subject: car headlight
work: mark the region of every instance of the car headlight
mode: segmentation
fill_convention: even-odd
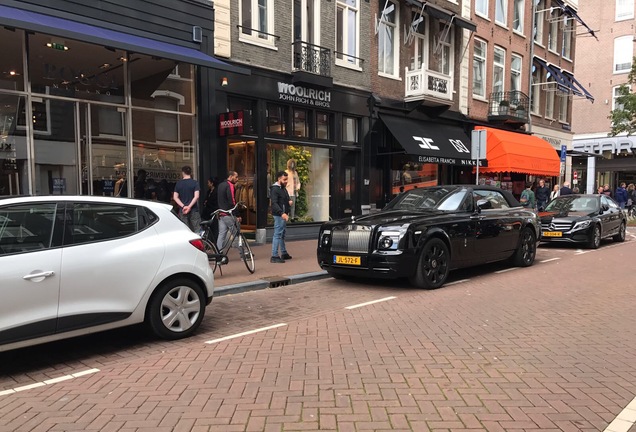
[[[386,251],[393,250],[397,250],[399,245],[400,240],[405,236],[406,230],[400,230],[396,231],[381,231],[379,236],[378,245],[378,249]]]
[[[329,230],[324,230],[320,239],[320,246],[324,247],[328,247],[331,241],[331,231]]]
[[[586,229],[591,224],[591,220],[584,220],[586,221],[581,221],[576,223],[573,228],[572,231],[580,230],[582,229]]]

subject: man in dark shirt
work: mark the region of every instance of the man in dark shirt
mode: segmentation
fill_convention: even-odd
[[[537,209],[540,211],[544,210],[546,205],[549,200],[550,194],[550,190],[545,184],[545,180],[541,179],[538,186],[535,191],[536,200],[537,204]]]
[[[286,187],[288,179],[288,175],[286,171],[279,171],[277,174],[278,181],[272,185],[270,189],[271,205],[271,210],[274,221],[274,231],[272,243],[272,256],[269,262],[276,263],[282,263],[293,258],[287,253],[285,242],[286,224],[289,218],[288,214],[290,210],[292,202]]]
[[[179,207],[179,215],[181,220],[194,232],[199,232],[201,219],[198,207],[198,201],[200,193],[200,188],[199,183],[192,179],[192,170],[190,166],[184,166],[182,169],[182,179],[177,182],[173,195],[173,199]]]
[[[238,172],[229,170],[227,180],[222,182],[218,186],[218,203],[219,209],[228,210],[232,208],[236,205],[235,190],[235,185],[238,180]],[[220,252],[222,250],[228,233],[229,231],[234,229],[234,220],[229,213],[221,213],[219,220],[219,231],[217,241],[217,246]],[[238,209],[233,211],[233,214],[238,217],[236,218],[239,224],[242,220],[238,215],[239,213]]]
[[[559,192],[559,196],[568,195],[572,194],[573,193],[571,189],[570,188],[570,183],[568,182],[564,182],[562,187]]]

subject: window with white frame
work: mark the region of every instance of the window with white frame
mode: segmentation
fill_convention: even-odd
[[[495,0],[496,7],[495,14],[495,21],[500,24],[507,25],[507,8],[508,0]]]
[[[522,57],[518,55],[512,54],[511,57],[511,72],[510,91],[521,91],[522,64]]]
[[[572,40],[574,28],[574,18],[564,17],[564,25],[562,46],[562,50],[561,54],[563,58],[571,59],[571,52]]]
[[[530,109],[533,114],[539,114],[539,105],[541,92],[542,72],[543,69],[533,64],[532,78],[532,88],[530,98]]]
[[[487,47],[487,43],[479,39],[475,38],[474,42],[473,63],[473,96],[485,98],[486,86],[486,67]]]
[[[427,57],[427,46],[425,37],[426,35],[426,16],[422,16],[422,20],[417,25],[414,29],[414,35],[410,53],[410,61],[408,67],[409,71],[413,71],[420,70],[428,64]],[[419,14],[412,11],[411,22],[419,18]]]
[[[359,0],[337,0],[336,27],[336,64],[354,66],[358,66],[358,60],[359,18],[358,14],[359,10]]]
[[[399,40],[398,4],[390,0],[379,1],[380,10],[378,14],[379,18],[378,29],[378,72],[384,74],[394,76],[399,74],[398,68],[399,52],[398,40]]]
[[[558,40],[558,35],[559,21],[560,21],[558,17],[559,13],[557,9],[553,9],[550,14],[550,18],[548,38],[548,49],[554,52],[557,52]]]
[[[513,30],[519,33],[523,34],[524,28],[524,18],[525,0],[514,0],[513,26]]]
[[[476,13],[485,17],[488,17],[488,0],[475,0],[475,11]]]
[[[536,13],[534,25],[534,41],[539,44],[543,46],[543,29],[545,17],[545,13],[546,5],[545,0],[539,0],[536,7]]]
[[[634,18],[634,0],[616,0],[616,13],[615,17],[616,21],[619,21]]]
[[[545,117],[549,119],[554,119],[554,106],[556,90],[551,84],[545,94],[546,96]],[[555,82],[553,77],[550,77],[546,80],[550,83]]]
[[[453,55],[452,42],[453,44],[452,32],[446,28],[446,22],[435,19],[429,21],[430,25],[429,40],[429,48],[428,69],[445,75],[450,76],[453,70]]]
[[[505,62],[506,50],[500,47],[496,46],[494,47],[493,70],[493,93],[504,92],[505,88],[504,80],[505,74]]]
[[[628,73],[631,69],[633,54],[633,36],[624,36],[614,39],[614,63],[613,69],[614,73]]]
[[[273,44],[275,39],[273,35],[274,29],[274,0],[240,0],[241,4],[239,9],[241,26],[240,39],[250,39]]]
[[[618,99],[621,95],[621,91],[620,90],[621,86],[615,86],[614,88],[613,86],[612,106],[612,110],[623,110],[625,105],[618,103]]]
[[[558,98],[559,102],[559,113],[558,120],[563,123],[568,123],[568,116],[569,96],[566,94],[560,94]]]

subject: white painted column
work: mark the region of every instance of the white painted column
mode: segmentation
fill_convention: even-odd
[[[596,173],[596,157],[590,156],[587,159],[587,170],[586,189],[587,193],[596,193],[595,185]]]

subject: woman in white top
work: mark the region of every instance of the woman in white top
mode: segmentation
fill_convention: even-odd
[[[551,202],[554,198],[555,198],[559,196],[559,194],[560,188],[558,184],[555,184],[549,198]]]

